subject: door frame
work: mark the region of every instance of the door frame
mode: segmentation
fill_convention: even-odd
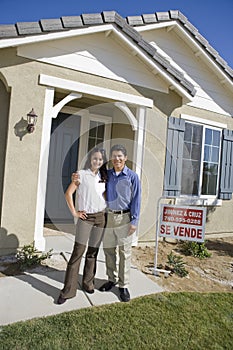
[[[65,106],[61,109],[60,113],[76,114],[81,117],[80,124],[80,130],[78,156],[78,160],[77,169],[81,169],[83,165],[86,158],[88,147],[88,133],[90,129],[90,122],[93,121],[103,122],[105,124],[104,143],[106,146],[105,148],[107,153],[109,152],[110,148],[110,143],[108,142],[111,138],[112,118],[113,117],[102,114],[100,115],[101,114],[90,113],[88,109],[82,110],[81,110],[77,108]]]
[[[81,117],[80,134],[80,143],[79,152],[78,165],[78,169],[82,167],[84,163],[84,159],[86,159],[86,157],[88,149],[88,133],[90,129],[90,122],[93,121],[102,122],[105,124],[104,143],[104,148],[105,148],[107,153],[108,153],[110,148],[109,145],[109,141],[111,137],[112,117],[104,115],[100,115],[91,113],[89,111],[85,111],[85,114]]]

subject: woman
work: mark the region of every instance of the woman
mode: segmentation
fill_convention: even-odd
[[[94,148],[89,154],[84,169],[79,171],[79,180],[76,182],[71,182],[65,194],[67,204],[74,218],[77,218],[75,243],[71,257],[67,267],[64,286],[60,293],[57,303],[62,304],[68,299],[74,297],[76,294],[78,279],[79,267],[88,241],[88,246],[85,261],[83,276],[82,286],[85,291],[89,293],[94,293],[94,278],[96,270],[96,262],[100,244],[102,239],[105,222],[105,211],[106,205],[104,197],[105,191],[105,186],[107,179],[107,172],[106,165],[107,161],[104,149]],[[74,207],[73,194],[77,191],[78,210]]]

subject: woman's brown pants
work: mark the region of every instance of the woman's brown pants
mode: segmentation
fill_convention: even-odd
[[[88,241],[88,246],[86,254],[83,275],[82,285],[84,289],[89,290],[94,289],[94,279],[96,271],[96,262],[100,244],[103,236],[103,232],[105,223],[105,212],[100,212],[92,214],[87,214],[88,218],[86,220],[78,219],[76,227],[76,233],[75,242],[72,254],[67,267],[65,278],[64,286],[60,293],[63,298],[73,298],[76,294],[78,282],[78,276],[81,260],[86,248],[87,243]]]

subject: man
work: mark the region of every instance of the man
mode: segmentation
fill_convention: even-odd
[[[108,281],[101,286],[99,290],[104,292],[110,290],[118,283],[121,301],[126,302],[130,301],[130,294],[128,289],[130,280],[131,252],[132,240],[132,235],[136,230],[139,218],[141,197],[141,189],[139,179],[137,174],[126,166],[127,156],[126,148],[122,145],[115,145],[111,148],[110,155],[113,168],[108,170],[107,193],[107,223],[104,235],[103,243],[106,262],[106,272],[108,276]],[[119,268],[117,274],[117,253],[119,253]]]
[[[141,197],[141,189],[139,179],[137,174],[126,166],[127,156],[126,148],[122,145],[117,144],[112,147],[110,153],[113,168],[108,170],[107,191],[107,224],[105,230],[103,242],[106,264],[106,272],[109,280],[101,286],[99,290],[103,292],[110,291],[118,282],[121,301],[126,302],[130,301],[130,294],[128,289],[130,280],[131,252],[132,242],[132,235],[136,230],[139,218]],[[71,177],[74,182],[78,180],[78,175],[74,172]],[[119,268],[117,271],[117,256],[119,252]]]

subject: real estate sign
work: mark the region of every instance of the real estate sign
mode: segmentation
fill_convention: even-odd
[[[206,213],[206,207],[193,207],[195,206],[188,207],[172,205],[161,204],[160,217],[158,232],[160,237],[168,237],[177,239],[182,240],[186,240],[199,242],[203,242],[205,233]]]

